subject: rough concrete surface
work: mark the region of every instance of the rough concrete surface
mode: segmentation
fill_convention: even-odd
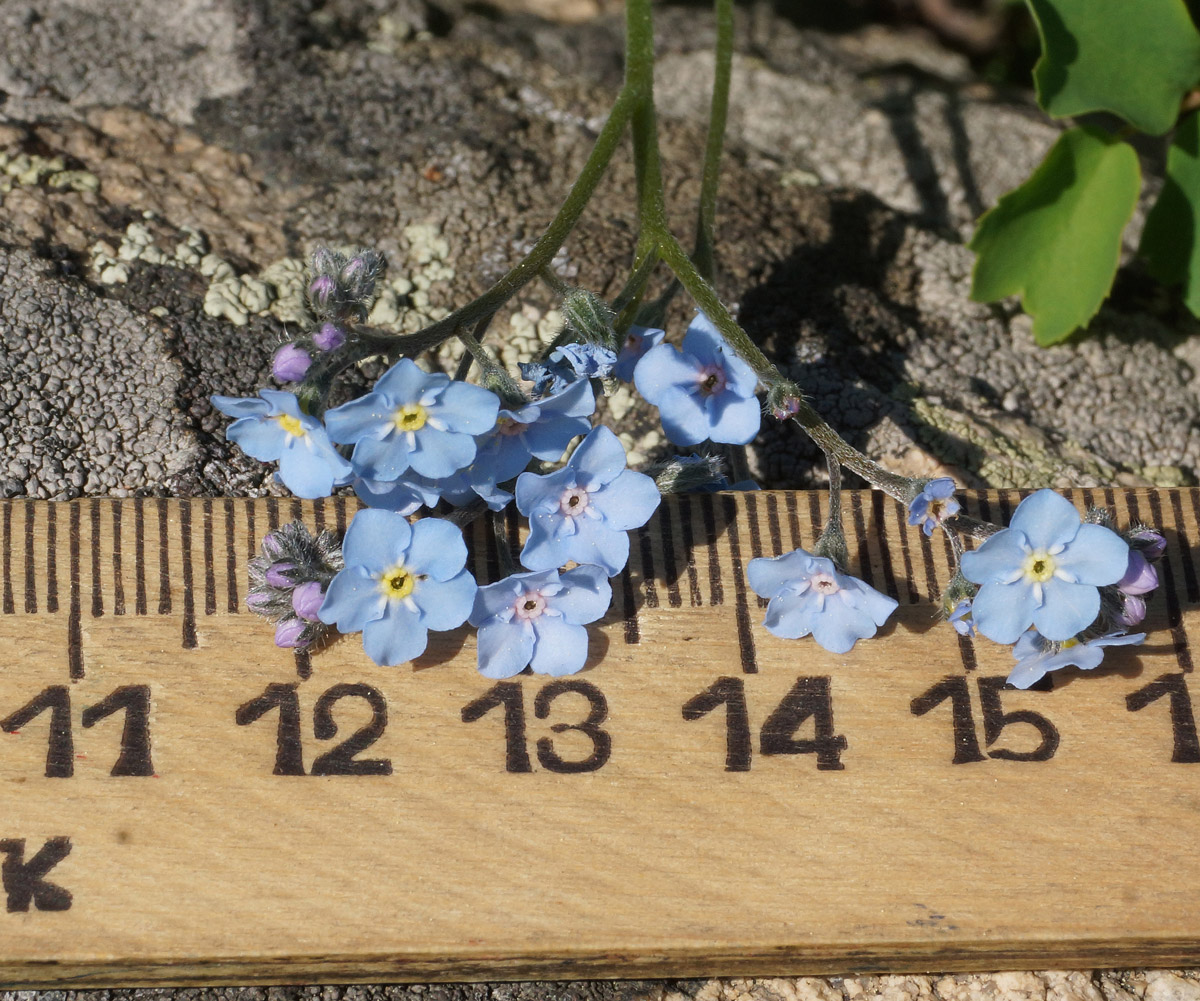
[[[412,331],[485,289],[533,244],[584,160],[621,77],[620,20],[613,0],[506,0],[497,7],[446,0],[177,0],[168,19],[149,0],[0,0],[0,495],[63,498],[92,494],[253,495],[277,490],[267,469],[228,446],[209,394],[249,395],[268,382],[270,352],[308,322],[301,294],[304,260],[316,242],[379,247],[391,265],[372,323]],[[1131,264],[1089,332],[1049,351],[1034,347],[1028,320],[1010,303],[983,307],[967,300],[971,257],[963,244],[976,215],[1038,163],[1058,132],[1025,95],[981,85],[965,61],[917,35],[866,27],[834,34],[811,29],[766,1],[739,9],[733,99],[719,219],[719,289],[754,335],[854,443],[915,474],[949,469],[971,486],[1194,482],[1200,463],[1200,344],[1193,319]],[[75,999],[215,997],[235,1001],[566,998],[943,1001],[1200,1001],[1195,973],[1148,971],[643,983],[366,987],[259,990],[68,992]],[[664,4],[659,13],[659,103],[671,220],[682,235],[690,230],[704,136],[712,27],[701,9]],[[633,171],[625,148],[555,265],[564,277],[611,296],[620,285],[634,236]],[[561,320],[545,290],[531,287],[496,318],[492,340],[509,362],[553,336]],[[750,449],[751,467],[771,486],[820,482],[818,452],[789,432],[767,430]],[[628,420],[638,455],[653,456],[664,444],[627,394],[608,400],[610,413]],[[0,1001],[56,1001],[67,992],[17,992]],[[677,300],[668,321],[676,337],[689,311]]]

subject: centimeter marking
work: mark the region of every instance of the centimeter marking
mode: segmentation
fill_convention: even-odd
[[[132,617],[179,616],[181,649],[203,646],[209,634],[204,620],[251,613],[244,606],[249,560],[257,555],[262,534],[297,519],[316,532],[328,527],[342,535],[359,503],[343,495],[326,500],[201,498],[86,499],[63,503],[22,500],[0,501],[0,617],[60,613],[65,598],[67,621],[66,669],[72,681],[86,676],[82,639],[85,619],[130,615],[127,594],[133,594]],[[828,494],[816,491],[668,496],[649,524],[631,534],[630,563],[614,583],[614,607],[604,621],[620,625],[625,644],[641,643],[640,609],[733,607],[743,673],[757,673],[754,634],[767,602],[749,591],[744,572],[749,559],[813,546],[826,517]],[[907,525],[905,506],[878,492],[847,491],[843,497],[852,574],[906,604],[935,603],[949,582],[954,554],[943,532],[930,539]],[[1169,546],[1160,567],[1161,591],[1146,622],[1147,631],[1166,627],[1179,669],[1191,673],[1194,663],[1182,621],[1183,606],[1200,603],[1200,582],[1195,545],[1200,536],[1200,489],[1124,490],[1086,488],[1062,491],[1077,507],[1109,507],[1121,528],[1141,521],[1165,533]],[[482,584],[500,579],[499,539],[485,516],[467,528],[468,565]],[[1026,491],[989,491],[961,495],[967,513],[1006,523]],[[513,558],[518,558],[522,539],[517,514],[510,506],[504,517]],[[963,668],[972,672],[977,665],[972,639],[958,637]],[[307,651],[296,654],[298,675],[308,678],[311,668]]]

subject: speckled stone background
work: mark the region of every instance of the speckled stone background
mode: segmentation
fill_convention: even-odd
[[[0,495],[63,499],[83,495],[252,495],[276,490],[266,469],[228,446],[208,394],[248,395],[267,382],[271,351],[304,325],[303,261],[316,242],[377,246],[392,262],[372,323],[411,330],[480,292],[533,243],[584,159],[621,76],[618,0],[505,0],[496,7],[444,0],[174,0],[169,18],[151,0],[0,0]],[[806,23],[796,4],[761,2],[739,8],[730,137],[719,222],[719,288],[746,326],[853,442],[913,474],[948,470],[970,485],[1192,484],[1200,464],[1200,340],[1194,319],[1130,265],[1088,335],[1047,351],[1033,346],[1029,322],[1011,303],[981,306],[967,301],[971,257],[963,245],[975,216],[1039,162],[1057,131],[1025,94],[982,85],[965,61],[922,36],[865,26],[832,33]],[[0,993],[0,1001],[227,998],[231,1001],[458,999],[719,999],[831,1001],[1200,1001],[1200,983],[1191,972],[1146,971],[698,982]],[[703,9],[664,3],[659,13],[659,97],[671,214],[681,234],[690,228],[706,114],[711,26]],[[632,168],[621,157],[557,263],[562,275],[609,295],[620,285],[633,231]],[[767,431],[749,450],[753,471],[774,487],[820,482],[816,451],[794,435]],[[558,318],[544,290],[532,289],[496,320],[495,335],[509,361],[554,334]],[[648,457],[663,446],[628,395],[608,400],[610,415],[629,422],[631,447]],[[681,302],[670,319],[677,333],[686,311]]]

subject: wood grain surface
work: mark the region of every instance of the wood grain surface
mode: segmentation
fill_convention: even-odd
[[[1067,491],[1074,503],[1112,506],[1121,524],[1141,520],[1160,527],[1170,542],[1142,647],[1115,649],[1094,675],[1060,671],[1047,691],[1004,690],[1011,649],[960,637],[936,619],[934,598],[948,582],[948,546],[905,526],[902,507],[875,494],[845,494],[852,572],[901,601],[882,635],[839,657],[808,641],[780,641],[761,628],[764,603],[745,587],[745,562],[814,542],[826,499],[818,493],[727,494],[672,499],[632,541],[632,557],[581,674],[560,680],[524,675],[499,684],[478,676],[470,631],[437,634],[419,661],[392,669],[372,665],[353,636],[309,657],[274,649],[269,625],[245,610],[246,564],[266,528],[298,517],[311,527],[344,528],[355,502],[133,499],[0,503],[0,877],[0,987],[677,976],[1200,963],[1200,781],[1190,637],[1200,623],[1197,548],[1200,491]],[[472,528],[472,566],[481,582],[499,578],[496,538],[482,522]],[[968,496],[972,512],[1005,520],[1020,495],[1001,492]]]

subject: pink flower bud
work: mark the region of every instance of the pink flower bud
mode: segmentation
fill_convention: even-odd
[[[321,351],[332,351],[344,344],[346,337],[345,331],[335,323],[325,322],[313,336],[314,345]]]
[[[318,275],[309,286],[309,295],[313,305],[324,307],[335,290],[335,282],[333,278],[327,275]]]
[[[278,624],[275,634],[275,644],[282,648],[290,648],[301,647],[308,644],[302,638],[307,623],[295,618],[282,621]]]
[[[1136,626],[1142,622],[1146,614],[1146,605],[1143,598],[1133,595],[1125,595],[1122,612],[1116,616],[1116,621],[1124,627],[1129,628]]]
[[[282,561],[271,564],[267,569],[264,576],[266,581],[270,586],[283,589],[293,588],[295,582],[288,573],[296,568],[293,562]]]
[[[288,344],[279,348],[274,355],[272,366],[272,373],[276,380],[283,382],[296,382],[302,380],[310,367],[312,359],[308,352],[294,344]]]
[[[1142,595],[1155,589],[1158,585],[1158,576],[1155,569],[1138,550],[1131,549],[1129,555],[1129,563],[1124,577],[1117,583],[1117,587],[1127,595]]]
[[[1160,533],[1150,529],[1145,529],[1129,536],[1130,542],[1136,544],[1137,548],[1147,560],[1153,561],[1159,559],[1164,553],[1166,546],[1166,540]]]
[[[318,613],[324,598],[324,592],[319,583],[315,581],[308,581],[296,587],[292,594],[292,606],[298,616],[302,619],[312,622],[319,621]]]

